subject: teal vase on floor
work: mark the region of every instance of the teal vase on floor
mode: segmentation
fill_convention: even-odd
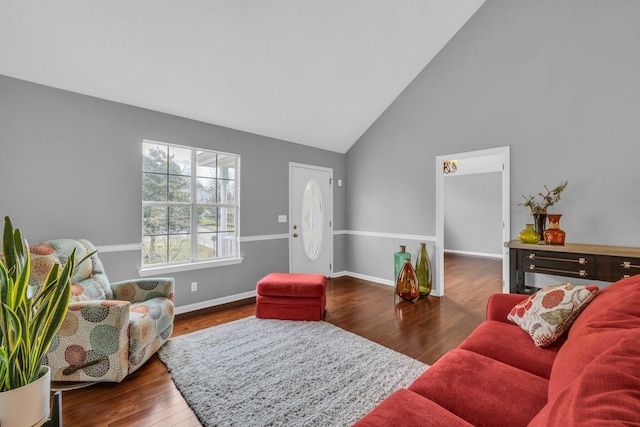
[[[399,273],[404,263],[405,259],[411,258],[411,254],[406,251],[406,245],[400,245],[400,251],[394,254],[394,277],[393,275],[394,284],[396,283]]]

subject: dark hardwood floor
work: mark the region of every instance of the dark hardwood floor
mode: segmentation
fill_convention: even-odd
[[[392,287],[349,277],[331,279],[328,284],[326,321],[431,365],[446,352],[458,346],[484,318],[487,298],[493,293],[501,292],[502,264],[500,260],[447,254],[445,258],[445,297],[441,298],[430,296],[415,303],[397,300]],[[198,421],[174,385],[164,365],[156,354],[141,368],[118,384],[100,384],[63,393],[63,424],[68,427],[96,426],[199,426]],[[173,337],[253,315],[254,302],[235,304],[203,313],[183,315],[176,319]]]

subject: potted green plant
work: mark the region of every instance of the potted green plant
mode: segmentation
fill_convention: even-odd
[[[5,217],[5,222],[2,241],[2,255],[0,259],[0,424],[4,427],[35,425],[46,419],[49,413],[50,372],[48,367],[43,364],[44,357],[61,326],[70,302],[72,272],[75,265],[75,250],[63,265],[54,264],[42,286],[30,286],[30,254],[26,243],[24,243],[19,229],[14,230],[10,217]]]

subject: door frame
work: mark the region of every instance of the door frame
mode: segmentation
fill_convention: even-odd
[[[328,233],[329,237],[328,242],[326,242],[329,253],[330,266],[329,278],[333,276],[334,267],[333,250],[333,168],[330,168],[314,165],[305,164],[293,162],[289,162],[289,203],[287,227],[288,227],[289,261],[289,272],[293,272],[293,232],[292,228],[293,212],[293,176],[292,169],[295,167],[315,170],[329,173],[330,182],[329,189],[329,200],[326,201],[330,205],[326,211],[329,215],[329,224]]]
[[[444,186],[445,173],[443,173],[443,166],[445,161],[460,160],[476,165],[480,165],[479,169],[468,172],[461,170],[456,171],[456,175],[491,172],[496,171],[501,172],[502,200],[502,241],[507,243],[510,239],[510,146],[444,155],[437,156],[435,164],[436,182],[436,240],[435,244],[436,274],[432,296],[444,296],[444,205],[445,201]],[[502,288],[504,293],[509,293],[509,255],[508,248],[503,245],[502,252]],[[490,167],[483,170],[481,164],[483,159],[494,158],[502,164],[497,167]]]

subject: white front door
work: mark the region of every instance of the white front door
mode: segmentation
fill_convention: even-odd
[[[290,163],[290,212],[289,231],[290,273],[309,273],[322,274],[331,278],[332,270],[332,252],[333,240],[332,223],[333,219],[332,198],[332,169],[300,164]]]

